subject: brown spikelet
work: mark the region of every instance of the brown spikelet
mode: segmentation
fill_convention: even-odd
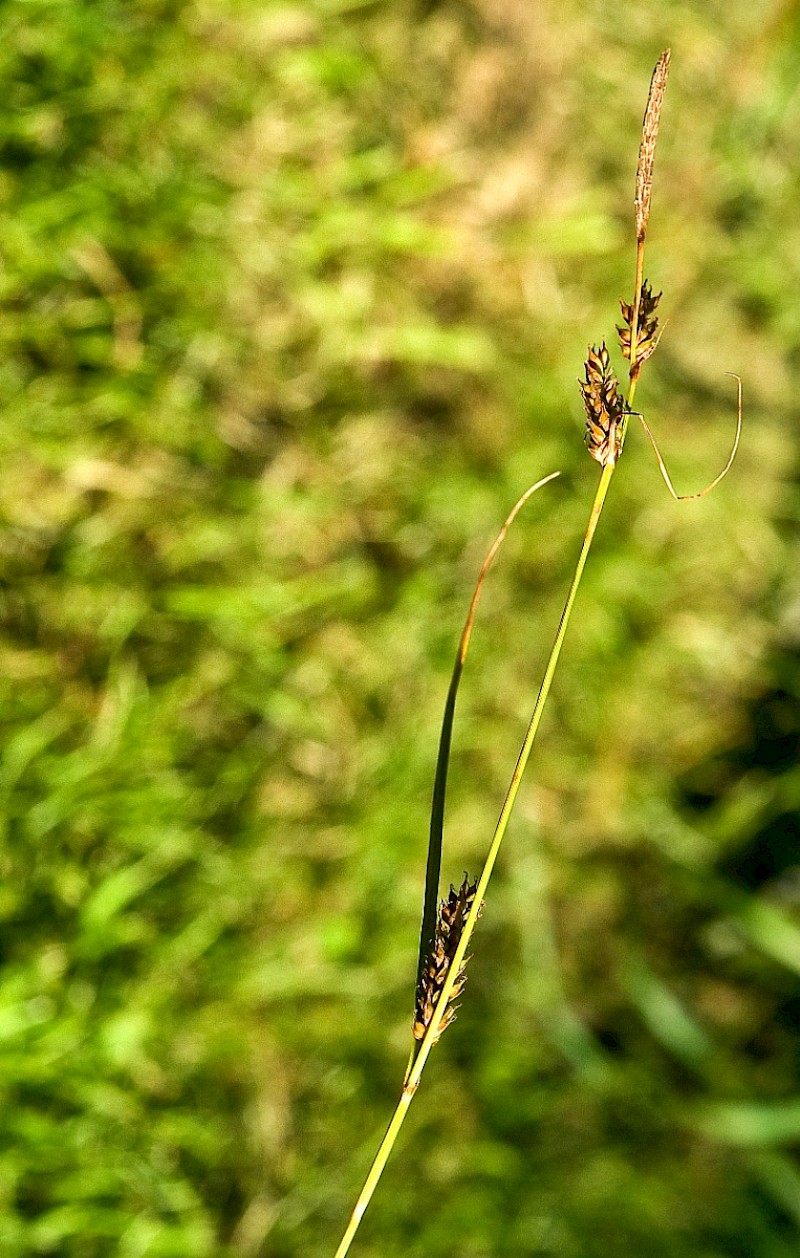
[[[627,410],[610,362],[607,348],[604,341],[600,347],[589,346],[588,356],[585,366],[585,380],[579,381],[587,417],[585,438],[590,455],[605,467],[608,463],[616,463],[621,447],[621,425]]]
[[[670,49],[666,49],[661,55],[653,71],[643,123],[637,170],[635,201],[637,241],[643,241],[646,233],[650,208],[654,155],[664,94],[666,86],[671,56]]]
[[[471,883],[467,874],[458,890],[451,886],[448,898],[441,901],[433,943],[425,959],[417,988],[413,1031],[414,1039],[422,1040],[430,1024],[434,1009],[447,977],[462,934],[464,923],[475,898],[477,883]],[[456,1013],[454,1002],[463,989],[465,981],[465,967],[469,958],[465,957],[461,965],[445,1012],[433,1043],[437,1042],[445,1028],[454,1020]]]
[[[649,283],[646,279],[641,286],[637,324],[636,347],[636,360],[638,367],[649,358],[656,348],[659,337],[659,322],[655,312],[663,293],[654,294]],[[624,325],[616,325],[622,352],[626,359],[630,359],[632,326],[634,317],[634,305],[620,300],[620,304]]]

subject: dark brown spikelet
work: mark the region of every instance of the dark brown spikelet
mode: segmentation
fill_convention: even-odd
[[[659,337],[659,322],[655,312],[663,293],[653,294],[649,281],[645,280],[641,287],[636,344],[636,362],[639,367],[650,357],[657,345]],[[621,311],[624,322],[623,326],[616,325],[622,352],[626,359],[630,359],[632,326],[634,315],[634,305],[620,300]]]
[[[585,438],[590,455],[604,466],[616,462],[620,451],[620,427],[627,410],[611,365],[607,348],[604,341],[600,347],[590,346],[585,367],[585,380],[579,381],[587,417]]]
[[[426,957],[417,989],[413,1033],[415,1039],[422,1041],[430,1024],[434,1009],[447,977],[462,934],[464,923],[475,898],[477,883],[471,883],[467,874],[458,890],[451,886],[448,898],[441,901],[433,943]],[[469,958],[465,957],[460,967],[449,1001],[434,1042],[436,1043],[444,1030],[456,1016],[455,1001],[463,989],[465,981],[465,967]]]

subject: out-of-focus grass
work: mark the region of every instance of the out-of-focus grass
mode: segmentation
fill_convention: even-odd
[[[735,408],[725,369],[745,377],[747,435],[734,474],[711,498],[679,508],[665,496],[646,446],[632,431],[590,568],[542,740],[479,935],[460,1021],[443,1042],[358,1244],[362,1254],[780,1258],[796,1253],[800,1223],[797,1098],[800,667],[798,660],[796,425],[800,29],[796,4],[529,5],[513,0],[454,3],[6,3],[0,14],[2,270],[0,274],[0,700],[4,722],[0,904],[0,1244],[3,1254],[184,1258],[331,1253],[397,1088],[405,1057],[436,727],[458,628],[481,553],[519,490],[555,466],[566,476],[531,505],[496,574],[478,629],[456,740],[448,837],[450,877],[478,863],[517,747],[597,474],[582,450],[577,376],[587,340],[607,334],[630,284],[630,205],[638,126],[651,64],[667,42],[674,59],[658,157],[648,270],[671,322],[640,393],[682,491],[702,484],[724,460]]]

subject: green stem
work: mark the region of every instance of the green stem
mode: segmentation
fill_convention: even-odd
[[[440,1031],[441,1020],[447,1008],[479,915],[483,900],[508,824],[550,690],[576,596],[615,466],[611,462],[604,467],[592,507],[582,546],[538,696],[501,810],[492,841],[469,914],[465,920],[461,937],[424,1038],[404,1084],[399,1102],[370,1170],[335,1258],[343,1258],[347,1253],[385,1166],[419,1083],[427,1059]]]
[[[418,960],[416,987],[420,984],[426,957],[434,937],[437,919],[439,887],[443,842],[444,819],[449,762],[456,703],[461,678],[468,653],[477,607],[486,577],[516,517],[528,501],[538,490],[558,476],[559,472],[554,472],[532,484],[519,498],[506,518],[485,558],[478,576],[459,643],[443,714],[433,791],[422,919]],[[417,1041],[413,1041],[408,1070],[415,1059]]]
[[[364,1213],[375,1190],[401,1127],[404,1121],[416,1088],[411,1091],[406,1083],[384,1138],[375,1157],[366,1180],[353,1211],[343,1238],[336,1252],[335,1258],[344,1258],[357,1231]]]
[[[644,262],[645,240],[642,236],[637,241],[633,306],[631,326],[629,385],[626,401],[629,411],[632,407],[641,366],[638,360],[638,328],[641,305],[641,293],[644,276]],[[624,446],[625,437],[627,432],[628,416],[623,417],[622,429],[620,437],[620,455]]]

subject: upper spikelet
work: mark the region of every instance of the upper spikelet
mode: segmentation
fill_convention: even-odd
[[[649,281],[645,280],[641,286],[636,339],[636,363],[640,366],[649,358],[655,349],[659,338],[659,322],[655,312],[663,293],[653,294]],[[632,326],[634,315],[634,305],[620,300],[620,304],[624,325],[616,325],[622,352],[626,358],[630,360]]]
[[[585,438],[590,455],[604,466],[610,463],[616,463],[621,447],[621,424],[627,410],[611,365],[607,348],[604,341],[600,346],[589,346],[588,357],[585,366],[585,380],[579,381],[587,417]]]
[[[423,965],[417,989],[413,1033],[416,1040],[423,1040],[431,1020],[435,1007],[451,967],[463,930],[464,924],[475,898],[477,886],[466,874],[458,891],[451,885],[448,899],[441,901],[434,938]],[[469,958],[465,957],[461,964],[445,1011],[433,1042],[436,1043],[444,1030],[456,1016],[455,1001],[464,988],[466,963]]]
[[[643,120],[641,141],[637,168],[635,202],[637,241],[643,241],[645,237],[649,218],[654,156],[663,100],[670,64],[670,50],[666,49],[661,55],[653,71],[645,114]]]

